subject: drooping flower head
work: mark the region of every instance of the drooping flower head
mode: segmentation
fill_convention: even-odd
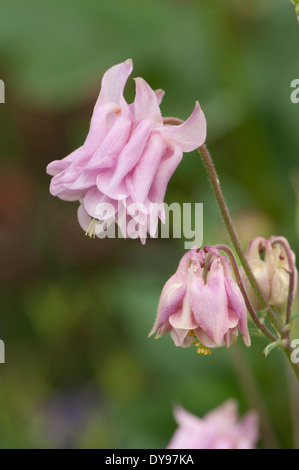
[[[183,256],[176,272],[166,283],[162,291],[158,307],[156,321],[150,335],[157,333],[157,338],[169,332],[176,346],[187,347],[194,342],[198,349],[198,353],[206,354],[210,352],[209,348],[219,347],[225,344],[228,348],[236,338],[239,329],[246,345],[250,347],[250,338],[247,326],[247,315],[246,306],[240,290],[233,277],[229,260],[214,247],[206,247],[203,251],[195,246]]]
[[[184,152],[190,152],[204,143],[206,136],[206,121],[198,102],[191,116],[182,125],[164,125],[159,105],[164,94],[162,90],[153,91],[149,85],[141,78],[136,78],[136,95],[133,104],[127,104],[123,95],[125,85],[133,67],[131,59],[110,68],[103,76],[100,93],[95,105],[88,134],[83,145],[61,160],[54,161],[48,165],[47,172],[53,176],[50,186],[51,194],[67,201],[80,201],[78,213],[79,222],[89,235],[100,235],[104,225],[114,221],[123,227],[124,236],[129,235],[126,231],[127,224],[133,216],[128,208],[134,203],[142,204],[144,215],[137,220],[143,227],[140,238],[144,243],[147,231],[154,232],[156,227],[148,221],[151,203],[163,204],[168,182],[181,160]],[[107,211],[102,209],[108,205],[111,209]]]
[[[290,249],[288,241],[283,237],[277,237],[273,236],[268,240],[262,237],[257,237],[250,241],[246,254],[249,265],[267,302],[274,307],[281,311],[285,308],[288,299],[290,278],[290,270],[287,255],[282,245],[273,242],[281,240],[291,254],[293,264],[295,264],[295,254]],[[260,310],[261,306],[242,268],[240,274],[248,296],[252,305],[256,310]],[[296,295],[298,280],[298,273],[295,267],[294,272],[294,280],[293,299]]]
[[[240,421],[237,410],[237,403],[233,400],[228,400],[217,408],[205,415],[202,419],[188,412],[181,407],[176,407],[174,413],[178,426],[167,447],[169,449],[255,449],[259,438],[259,432],[258,428],[259,422],[256,412],[252,411],[247,412]]]

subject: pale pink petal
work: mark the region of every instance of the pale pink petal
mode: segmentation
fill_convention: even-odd
[[[60,160],[57,160],[53,161],[47,166],[46,171],[49,175],[53,176],[57,175],[70,166],[71,162],[75,159],[80,152],[82,148],[83,147],[80,147],[74,151],[66,157]]]
[[[196,321],[201,328],[210,336],[217,346],[221,346],[223,343],[224,335],[228,329],[228,313],[227,300],[224,281],[223,269],[219,259],[214,258],[208,277],[207,284],[204,285],[201,281],[197,280],[193,282],[190,288],[190,304]]]
[[[168,183],[175,170],[179,164],[182,159],[183,154],[181,147],[175,144],[172,146],[168,146],[161,161],[154,178],[148,195],[148,199],[152,202],[157,203],[163,203]]]
[[[158,105],[160,105],[164,96],[165,93],[164,90],[160,89],[156,89],[158,90],[155,90],[155,93]]]
[[[132,200],[138,202],[144,202],[147,196],[152,183],[165,150],[165,145],[161,136],[156,133],[152,133],[140,158],[137,164],[127,179],[127,187]]]
[[[116,121],[103,140],[101,144],[91,156],[89,160],[85,166],[85,169],[94,169],[99,170],[105,168],[111,168],[116,164],[115,160],[122,150],[127,143],[129,138],[132,124],[131,120],[129,116],[120,116]]]
[[[250,411],[245,414],[243,418],[239,424],[239,437],[240,441],[239,444],[239,448],[243,448],[254,449],[257,442],[259,438],[259,418],[258,414],[254,411]]]
[[[116,214],[118,210],[118,206],[117,201],[111,199],[104,195],[98,191],[97,187],[94,187],[89,190],[85,196],[84,201],[84,205],[85,209],[90,216],[99,219],[103,220],[108,219]]]
[[[246,254],[246,257],[251,260],[256,259],[256,260],[260,260],[260,247],[265,247],[265,245],[267,240],[265,238],[261,237],[257,237],[250,241]]]
[[[134,131],[130,139],[119,156],[116,168],[102,173],[98,177],[97,182],[97,186],[100,192],[116,199],[121,195],[126,194],[127,196],[127,189],[124,182],[124,179],[140,159],[149,137],[152,124],[149,120],[143,120]]]
[[[204,284],[203,280],[200,266],[195,268],[191,265],[188,270],[187,284],[186,291],[181,308],[176,312],[170,316],[168,320],[171,325],[176,329],[180,329],[189,331],[189,330],[197,328],[198,324],[195,320],[191,310],[190,301],[190,288],[195,279],[198,279],[198,282]]]
[[[209,348],[212,348],[216,346],[215,342],[202,328],[198,327],[196,328],[194,328],[194,330],[195,334],[200,342],[205,346]]]
[[[201,146],[205,142],[207,129],[205,116],[198,102],[196,102],[195,108],[192,114],[183,124],[179,125],[166,125],[161,128],[161,132],[163,136],[166,140],[170,140],[174,141],[179,144],[184,152],[189,152]]]
[[[181,259],[176,272],[165,284],[160,297],[156,321],[152,330],[149,335],[150,336],[160,328],[164,323],[168,322],[169,316],[177,312],[181,308],[183,299],[186,292],[189,268],[190,266],[190,260],[199,249],[195,247],[187,252]]]
[[[83,204],[81,204],[79,205],[77,213],[79,224],[84,231],[86,232],[90,224],[92,219],[88,213],[87,212]]]
[[[176,421],[179,426],[186,426],[191,428],[195,428],[202,427],[203,423],[203,420],[191,413],[186,410],[182,407],[177,405],[174,409],[174,416]]]
[[[136,94],[134,102],[131,109],[134,119],[137,123],[145,119],[148,119],[159,124],[162,124],[162,118],[156,94],[143,78],[139,77],[135,79],[136,85]]]
[[[176,407],[174,411],[174,415],[176,420],[178,424],[178,427],[167,446],[167,449],[198,449],[207,447],[206,432],[204,422],[198,418],[194,415],[188,412],[181,407]]]
[[[226,347],[230,347],[231,345],[236,339],[238,335],[238,331],[237,327],[232,327],[234,328],[229,328],[229,329],[225,335],[224,336],[224,340]]]
[[[115,103],[121,106],[126,105],[125,101],[123,97],[123,93],[126,82],[133,69],[133,64],[131,59],[129,59],[124,62],[116,65],[107,70],[103,76],[101,86],[101,90],[97,101],[95,107],[96,108],[101,105],[108,103]]]
[[[239,419],[236,404],[234,400],[229,400],[225,403],[204,416],[204,418],[200,419],[184,410],[182,407],[176,407],[174,413],[178,426],[170,442],[167,447],[169,449],[254,449],[258,439],[258,420],[255,412],[248,412],[240,422]]]
[[[96,171],[85,171],[78,174],[80,175],[75,179],[75,181],[71,183],[66,183],[65,182],[64,187],[69,190],[75,190],[73,191],[88,189],[94,186],[95,186],[96,182],[97,175]]]
[[[237,402],[233,399],[228,399],[223,403],[219,406],[205,415],[204,421],[211,422],[220,429],[226,428],[230,425],[238,423],[238,407]]]
[[[84,147],[87,155],[91,156],[97,149],[101,144],[106,136],[107,133],[110,129],[114,123],[118,121],[121,116],[124,119],[120,106],[114,103],[107,103],[99,107],[95,107],[91,120],[90,127],[88,134],[84,143]]]
[[[176,273],[167,281],[162,291],[158,306],[157,317],[154,325],[149,335],[150,336],[159,330],[163,324],[167,322],[170,315],[176,312],[182,303],[184,296],[186,292],[186,288],[187,282],[183,283],[182,276]]]
[[[60,194],[57,194],[57,197],[59,197],[59,199],[70,202],[77,201],[81,200],[85,195],[86,190],[71,191],[66,189],[62,191],[61,190]]]
[[[247,347],[251,344],[247,323],[247,311],[245,302],[240,290],[238,286],[232,276],[231,267],[228,259],[223,256],[222,255],[221,260],[223,266],[225,279],[224,278],[225,285],[228,301],[228,308],[234,311],[238,318],[238,327],[240,331]],[[230,328],[235,325],[229,324]]]

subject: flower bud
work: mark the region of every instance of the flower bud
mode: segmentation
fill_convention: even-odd
[[[272,237],[268,240],[261,237],[257,237],[250,241],[246,255],[250,267],[257,281],[259,287],[266,301],[272,306],[281,311],[286,307],[289,294],[290,278],[290,272],[292,268],[289,265],[287,253],[282,245],[278,243],[280,239],[289,251],[292,260],[294,272],[294,280],[293,299],[297,291],[298,273],[295,267],[295,253],[291,251],[287,240],[283,237]],[[240,274],[249,299],[254,309],[261,310],[261,305],[243,269],[241,269]]]

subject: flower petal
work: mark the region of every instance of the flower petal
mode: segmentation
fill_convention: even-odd
[[[160,135],[154,132],[150,137],[140,159],[127,180],[127,186],[131,197],[133,201],[142,203],[146,198],[165,150],[165,145],[164,141]]]
[[[183,283],[181,277],[176,273],[167,281],[162,291],[158,307],[157,316],[155,323],[149,335],[150,336],[159,330],[163,324],[167,322],[169,317],[178,310],[183,300],[186,290],[187,282]]]
[[[164,96],[165,93],[164,90],[160,89],[156,89],[158,90],[155,90],[155,93],[158,105],[160,105]]]
[[[99,107],[95,107],[91,120],[90,127],[88,134],[84,143],[84,147],[86,155],[90,158],[90,157],[99,147],[103,141],[107,134],[107,133],[113,125],[124,114],[121,114],[121,107],[114,103],[107,103]]]
[[[117,201],[111,199],[99,192],[98,188],[93,186],[86,194],[84,198],[84,205],[85,209],[90,216],[102,220],[106,220],[116,215],[118,210],[118,206]]]
[[[214,341],[216,346],[222,346],[224,341],[224,336],[228,329],[228,313],[227,300],[224,281],[223,269],[219,259],[214,258],[208,277],[207,284],[204,284],[203,280],[197,280],[193,282],[190,288],[190,303],[195,319],[199,325],[210,338]]]
[[[148,199],[152,202],[159,203],[163,203],[168,183],[175,170],[179,164],[182,159],[183,154],[180,146],[175,144],[174,145],[168,146],[159,165],[152,183],[150,190],[148,194]]]
[[[64,170],[69,167],[73,160],[77,157],[80,152],[82,148],[83,147],[80,147],[74,151],[66,157],[60,160],[55,160],[48,164],[46,171],[49,175],[54,176],[58,175],[60,173]]]
[[[143,78],[137,77],[139,78],[135,78],[136,86],[136,94],[134,102],[131,109],[134,119],[137,123],[142,121],[144,119],[148,119],[159,124],[162,124],[162,118],[156,94]],[[158,93],[160,94],[160,90]]]
[[[152,123],[148,120],[143,120],[133,132],[129,141],[120,154],[118,159],[116,168],[102,173],[97,177],[97,186],[100,192],[107,195],[117,200],[122,195],[127,195],[128,192],[123,180],[132,169],[138,162],[143,152],[150,134]]]
[[[94,169],[98,170],[110,168],[116,164],[115,159],[120,153],[128,141],[131,129],[132,122],[130,117],[126,115],[120,116],[115,120],[115,122],[104,138],[100,146],[97,147],[94,152],[85,166],[85,169]]]
[[[186,292],[190,264],[190,260],[194,257],[199,250],[196,246],[182,256],[176,272],[165,284],[160,297],[156,321],[152,330],[149,335],[150,336],[161,328],[162,325],[166,323],[171,315],[176,313],[182,306],[183,299]]]
[[[183,124],[179,125],[166,125],[160,130],[165,138],[172,140],[181,145],[183,152],[189,152],[201,146],[205,142],[206,138],[206,120],[203,111],[202,111],[198,102],[197,101],[194,110],[192,114]]]
[[[221,256],[221,260],[224,271],[224,278],[225,288],[227,296],[228,302],[228,308],[232,310],[237,315],[238,319],[238,327],[240,331],[247,347],[251,344],[247,323],[247,311],[245,302],[240,290],[238,286],[233,278],[230,264],[228,260],[225,256]],[[230,324],[229,327],[236,326],[231,324]]]
[[[106,103],[115,103],[121,106],[127,106],[125,101],[123,97],[123,93],[126,82],[133,69],[133,64],[131,59],[129,59],[124,62],[116,65],[107,70],[103,76],[101,86],[101,90],[95,106],[95,110],[99,106]]]

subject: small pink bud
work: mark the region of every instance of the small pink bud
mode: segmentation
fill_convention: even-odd
[[[247,319],[246,306],[240,290],[233,278],[229,261],[215,247],[205,247],[205,251],[195,247],[183,256],[176,272],[167,282],[162,291],[158,307],[156,322],[150,334],[157,333],[157,338],[169,332],[176,346],[187,347],[194,342],[198,349],[198,353],[210,354],[209,348],[219,347],[225,344],[228,348],[236,338],[239,329],[246,345],[250,347],[250,339],[247,326]]]
[[[246,254],[249,265],[266,300],[271,305],[281,311],[286,307],[289,293],[290,273],[290,268],[288,263],[288,259],[284,250],[280,244],[274,244],[274,241],[281,239],[290,251],[293,262],[295,265],[295,256],[294,252],[290,250],[288,242],[284,237],[271,237],[268,241],[260,236],[250,241]],[[262,309],[260,303],[255,294],[243,269],[240,269],[240,274],[249,299],[254,309],[258,310]],[[298,273],[295,267],[294,278],[294,282],[293,299],[297,293]],[[263,251],[259,250],[262,245],[264,247]]]

